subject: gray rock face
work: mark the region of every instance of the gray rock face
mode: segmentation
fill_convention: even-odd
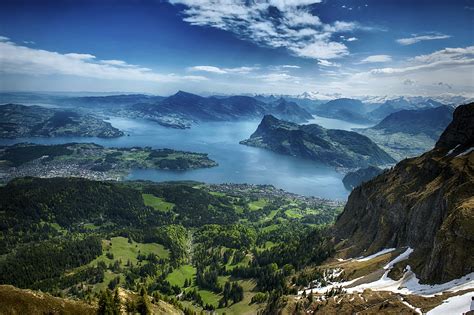
[[[474,271],[474,193],[474,152],[465,149],[472,147],[474,124],[474,103],[458,107],[455,112],[453,121],[442,135],[435,149],[419,157],[402,161],[391,170],[354,189],[343,212],[335,224],[335,236],[338,241],[344,241],[348,256],[367,255],[378,251],[384,248],[409,246],[415,249],[408,262],[422,281],[433,283],[449,281]],[[463,148],[465,154],[449,153],[454,147]]]
[[[451,149],[455,147],[456,145],[461,144],[466,147],[474,145],[474,103],[469,104],[460,106],[454,111],[453,120],[450,124],[441,135],[437,143],[436,144],[436,148],[444,148]]]

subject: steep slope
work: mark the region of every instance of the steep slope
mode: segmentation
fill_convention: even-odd
[[[19,289],[9,285],[0,285],[0,314],[66,314],[70,315],[75,314],[79,315],[86,314],[94,314],[97,312],[97,308],[84,302],[55,297],[45,293]]]
[[[314,160],[329,165],[339,167],[366,167],[371,164],[378,165],[393,163],[393,159],[368,138],[353,132],[340,130],[326,129],[316,124],[304,125],[298,125],[293,123],[280,120],[270,115],[266,115],[262,120],[256,131],[252,134],[250,138],[241,142],[241,144],[264,148],[280,153]]]
[[[474,103],[460,106],[455,110],[453,120],[441,136],[434,149],[419,157],[405,160],[397,164],[393,169],[354,189],[349,198],[346,206],[335,225],[335,235],[348,256],[368,255],[386,248],[410,246],[414,251],[407,262],[423,282],[443,282],[460,277],[474,271],[474,253],[471,249],[474,245],[474,154],[473,150],[474,132]]]
[[[271,113],[277,118],[292,122],[299,123],[306,122],[314,117],[304,109],[299,106],[294,102],[288,101],[280,97],[280,99],[276,101],[269,104],[268,103],[267,112]]]

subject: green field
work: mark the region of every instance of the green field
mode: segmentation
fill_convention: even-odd
[[[250,202],[248,205],[249,205],[249,209],[252,211],[261,210],[264,206],[268,204],[268,200],[264,199],[258,199],[258,200]]]
[[[289,209],[285,211],[286,216],[290,218],[293,218],[298,219],[303,217],[304,215],[300,212],[302,212],[301,210],[296,208],[297,209]]]
[[[166,212],[170,211],[175,205],[172,203],[167,202],[162,198],[157,197],[151,194],[142,194],[142,195],[145,205],[149,206],[155,209],[156,210]]]
[[[185,286],[184,285],[185,279],[189,279],[193,280],[194,277],[196,272],[196,268],[194,266],[190,265],[182,265],[167,276],[166,280],[168,280],[169,281],[171,285],[177,285],[181,287]]]
[[[96,265],[98,261],[103,261],[108,264],[116,260],[122,260],[122,266],[126,264],[129,259],[134,265],[138,262],[137,257],[138,253],[146,255],[150,253],[154,253],[161,258],[168,258],[169,252],[163,245],[154,243],[137,243],[133,241],[129,243],[127,238],[121,237],[114,237],[109,240],[102,240],[103,251],[102,255],[93,260],[89,265]],[[106,257],[107,251],[114,255],[112,260]]]

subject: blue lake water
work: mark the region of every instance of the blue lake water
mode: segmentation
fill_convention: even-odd
[[[190,151],[208,153],[210,158],[218,162],[220,166],[212,168],[183,171],[153,170],[133,170],[127,178],[131,180],[142,179],[157,181],[182,180],[193,180],[211,183],[239,183],[270,184],[294,193],[317,196],[330,199],[345,200],[349,193],[342,184],[343,175],[337,172],[332,168],[315,162],[294,157],[277,154],[267,150],[240,145],[239,141],[248,138],[257,128],[259,121],[201,123],[185,130],[166,128],[149,121],[113,117],[109,121],[116,127],[124,131],[128,136],[111,139],[69,137],[47,138],[27,138],[10,140],[0,139],[0,144],[9,144],[21,142],[29,142],[45,144],[52,144],[72,142],[93,142],[104,146],[115,147],[148,146],[155,148],[167,148]],[[314,121],[326,127],[344,129],[355,128],[345,122],[332,119],[329,122],[316,116]]]

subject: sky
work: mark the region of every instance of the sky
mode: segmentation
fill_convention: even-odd
[[[180,90],[203,94],[232,94],[257,93],[298,95],[307,92],[322,98],[345,96],[419,95],[428,96],[445,94],[474,96],[474,0],[363,0],[243,0],[173,0],[165,1],[69,0],[55,1],[33,0],[1,0],[0,5],[0,91],[141,92],[168,96]]]

